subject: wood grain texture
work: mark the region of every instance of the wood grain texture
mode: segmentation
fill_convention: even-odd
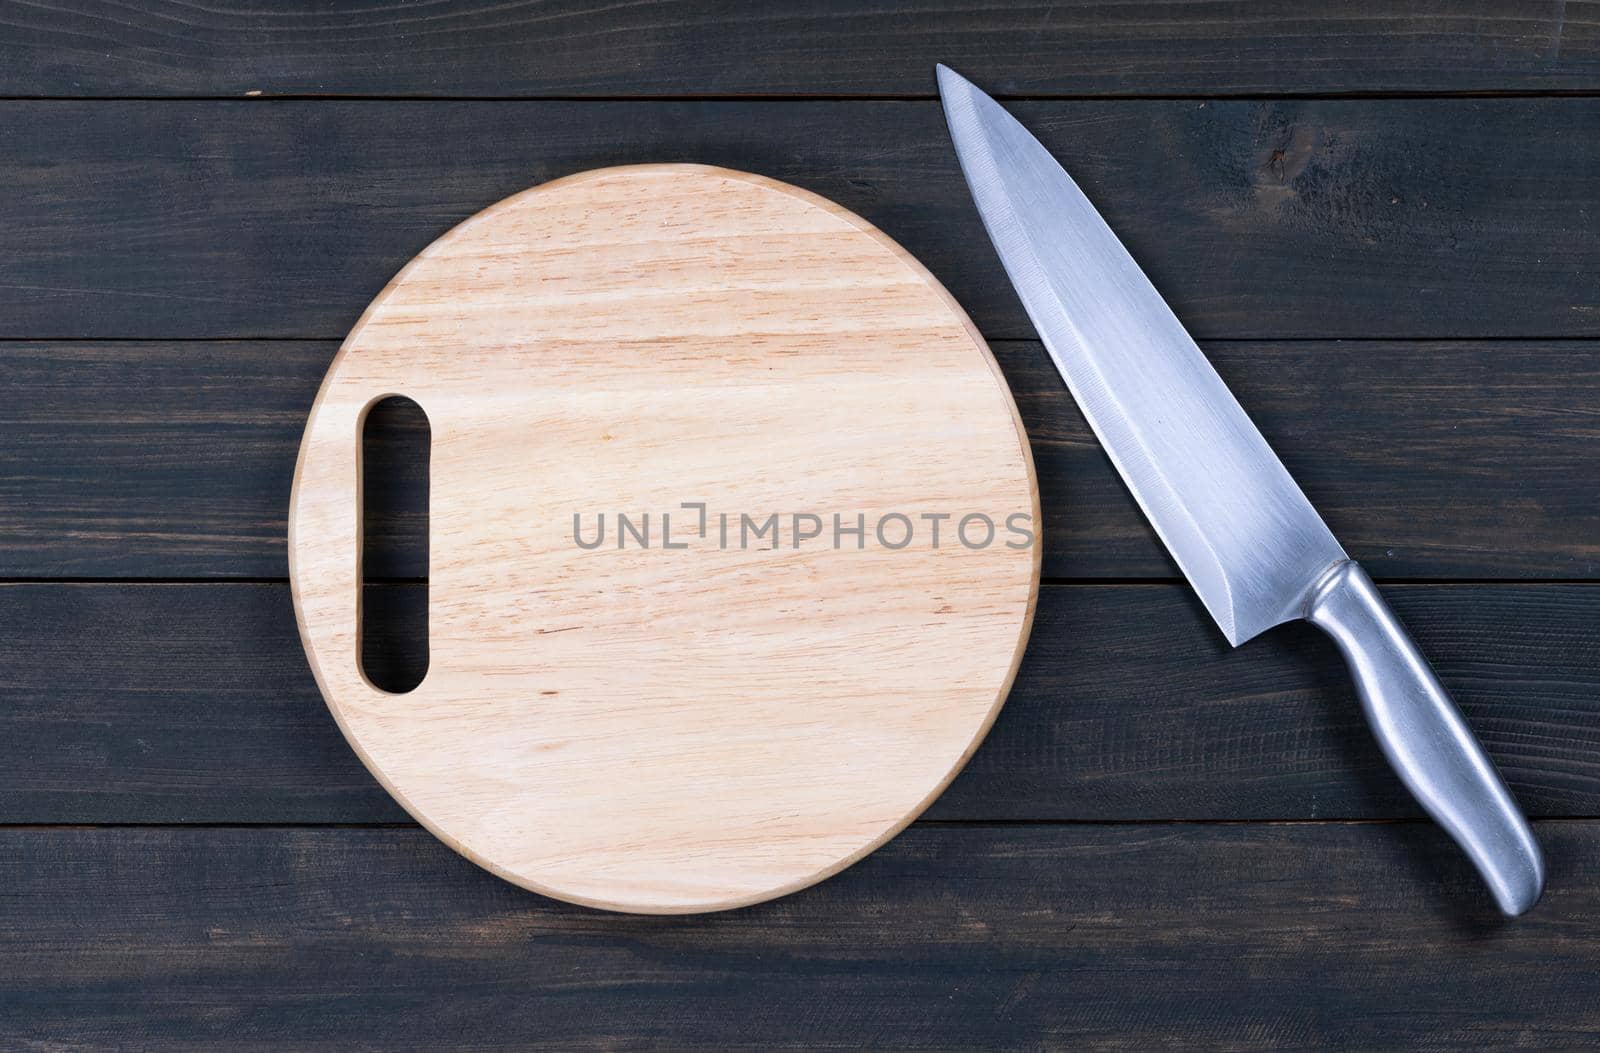
[[[411,815],[467,857],[519,885],[573,902],[641,913],[719,910],[781,895],[830,875],[875,848],[922,811],[969,758],[1005,700],[1029,634],[1039,580],[1038,492],[1024,429],[995,360],[960,308],[916,260],[860,218],[797,188],[756,176],[693,164],[603,168],[522,192],[471,218],[422,251],[374,300],[335,357],[306,425],[291,497],[287,548],[298,623],[317,683],[353,749]],[[368,409],[397,393],[418,404],[432,430],[428,520],[428,674],[414,690],[397,696],[375,688],[361,667],[362,436]]]
[[[0,102],[0,230],[0,338],[153,337],[343,337],[367,302],[406,260],[456,222],[519,189],[576,171],[619,162],[698,161],[758,172],[822,193],[881,228],[929,266],[991,339],[1032,336],[960,178],[936,102],[17,102]],[[1064,162],[1198,338],[1469,337],[1582,337],[1600,334],[1600,99],[1040,102],[1014,110]]]
[[[1351,553],[1381,578],[1589,578],[1599,572],[1600,493],[1591,483],[1600,434],[1589,408],[1600,402],[1600,342],[1210,342],[1204,349]],[[8,400],[0,417],[0,577],[284,578],[285,515],[295,452],[315,391],[336,347],[332,343],[250,342],[0,344]],[[993,344],[1030,434],[1044,505],[1046,575],[1057,578],[1163,578],[1176,574],[1036,342]],[[378,524],[384,561],[369,566],[377,578],[420,578],[427,570],[400,542],[421,518],[419,481],[398,474],[379,498],[396,513]],[[379,435],[384,444],[406,445],[408,432]]]
[[[218,7],[171,0],[80,0],[69,5],[13,4],[0,11],[0,93],[13,96],[358,95],[448,96],[931,95],[933,63],[945,61],[1007,93],[1092,95],[1593,90],[1600,86],[1600,19],[1592,2],[1472,0],[1445,5],[1373,0],[1324,5],[1159,0],[1062,2],[974,0],[907,5],[844,0],[794,5],[775,1],[606,4],[597,0],[461,0],[420,4],[390,0],[349,9],[308,0],[246,0]]]
[[[935,60],[1002,94],[1075,98],[1017,108],[1081,179],[1199,336],[1272,340],[1206,348],[1354,553],[1385,577],[1592,577],[1595,350],[1596,323],[1599,99],[1378,99],[1389,94],[1600,92],[1595,4],[1581,0],[1268,4],[1215,0],[725,3],[534,0],[46,1],[0,4],[0,97],[301,95],[671,98],[676,102],[0,102],[0,577],[283,578],[285,509],[294,450],[332,342],[128,342],[146,337],[340,337],[399,264],[458,220],[527,184],[622,160],[706,160],[780,176],[845,203],[918,252],[994,338],[1031,336],[972,212],[934,107],[929,99]],[[417,829],[0,829],[0,1047],[33,1048],[1124,1048],[1581,1048],[1595,1045],[1598,823],[1539,822],[1552,880],[1536,912],[1504,926],[1464,862],[1432,824],[966,826],[966,820],[1389,817],[1415,814],[1362,727],[1335,656],[1312,631],[1289,628],[1229,653],[1182,586],[1045,588],[1037,634],[1011,702],[974,761],[922,822],[838,878],[773,904],[695,920],[607,916],[563,907],[486,876]],[[286,584],[0,584],[0,823],[405,823],[335,731],[298,647]],[[1385,588],[1533,813],[1600,816],[1599,588],[1502,584]],[[1051,573],[1075,578],[1168,576],[1171,570],[1031,345],[997,345],[1028,423],[1045,492]],[[420,588],[383,588],[404,615],[421,612]],[[1293,343],[1350,336],[1432,338],[1434,342]],[[16,338],[105,337],[110,343],[16,344]]]
[[[0,822],[127,823],[396,822],[407,818],[357,762],[321,702],[296,634],[286,585],[146,585],[142,584],[0,586],[0,638],[8,642],[0,690]],[[938,820],[1317,819],[1415,817],[1417,807],[1382,761],[1333,648],[1313,630],[1293,625],[1230,651],[1186,588],[1175,585],[1045,587],[1029,649],[1006,707],[966,770],[927,813]],[[1600,650],[1592,630],[1600,621],[1600,587],[1566,585],[1389,586],[1384,592],[1430,658],[1523,805],[1535,816],[1600,814]],[[383,649],[400,654],[405,641],[388,640]]]
[[[1337,1049],[1586,1048],[1600,1035],[1600,973],[1591,967],[1600,928],[1600,823],[1537,823],[1551,866],[1550,892],[1534,913],[1504,924],[1444,836],[1428,824],[914,828],[836,879],[776,903],[695,919],[607,915],[556,904],[493,880],[416,830],[7,830],[0,833],[0,1031],[20,1047],[208,1049],[358,1046],[385,1050],[695,1048],[831,1049],[1158,1048],[1249,1050]]]

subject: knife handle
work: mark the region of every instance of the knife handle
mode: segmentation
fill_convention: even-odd
[[[1364,570],[1352,560],[1335,566],[1314,590],[1305,617],[1333,637],[1352,672],[1367,720],[1391,765],[1426,811],[1460,844],[1487,883],[1502,912],[1513,917],[1528,910],[1539,898],[1545,877],[1542,856],[1528,824],[1497,771],[1472,734],[1448,694]]]

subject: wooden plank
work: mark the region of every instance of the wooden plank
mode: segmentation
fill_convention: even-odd
[[[198,577],[205,576],[286,577],[286,515],[297,447],[317,388],[334,352],[334,344],[283,343],[0,345],[6,395],[0,421],[0,577]]]
[[[1590,578],[1600,569],[1600,500],[1584,469],[1600,436],[1588,410],[1600,399],[1600,344],[1568,342],[1420,343],[1206,343],[1209,358],[1349,552],[1381,578]],[[1038,344],[995,345],[1030,433],[1039,470],[1046,525],[1046,574],[1067,578],[1176,576],[1176,568],[1154,536]]]
[[[1585,471],[1600,436],[1591,408],[1600,402],[1600,342],[1368,343],[1208,343],[1208,353],[1347,547],[1379,577],[1588,578],[1600,573],[1600,496]],[[0,577],[282,578],[289,483],[306,415],[336,345],[310,342],[0,344],[8,400],[0,414]],[[1161,578],[1176,574],[1036,342],[994,344],[1030,432],[1044,500],[1046,575],[1058,578]],[[427,565],[396,539],[411,535],[421,514],[418,481],[397,475],[394,489],[376,494],[395,514],[374,524],[386,559],[369,567],[376,577],[422,577]],[[383,442],[403,446],[406,434],[384,432]]]
[[[480,871],[418,830],[7,829],[0,834],[0,1036],[16,1047],[495,1049],[736,1048],[791,1049],[1150,1048],[1225,1049],[1584,1048],[1600,1037],[1600,890],[1586,877],[1600,867],[1600,823],[1538,823],[1552,871],[1546,899],[1523,919],[1500,920],[1459,853],[1430,825],[915,827],[842,875],[784,900],[726,914],[673,918],[600,914],[538,898]]]
[[[0,815],[10,822],[232,822],[272,814],[280,821],[398,821],[406,818],[353,756],[321,700],[299,642],[287,585],[247,586],[16,585],[0,587],[0,637],[8,640],[0,675],[0,767],[13,766],[0,793]]]
[[[398,267],[451,225],[508,194],[559,175],[612,163],[689,159],[756,171],[813,189],[860,213],[922,258],[993,338],[1032,335],[972,209],[935,102],[102,102],[0,102],[0,231],[0,338],[340,337]],[[1600,99],[1537,99],[1039,102],[1016,111],[1068,165],[1198,337],[1589,337],[1600,331],[1600,136]]]
[[[661,2],[618,6],[593,0],[463,0],[420,5],[391,2],[344,9],[309,0],[248,0],[217,7],[167,0],[81,0],[70,5],[9,4],[0,17],[0,93],[17,96],[228,95],[616,96],[621,95],[929,95],[933,63],[948,62],[1008,93],[1102,95],[1349,92],[1593,90],[1600,82],[1600,40],[1591,4],[1466,0],[1443,7],[1385,0],[1311,6],[1220,2],[947,2],[904,8],[861,0],[806,4]]]
[[[8,642],[0,683],[0,816],[12,822],[360,822],[405,820],[344,744],[312,681],[293,621],[286,585],[74,585],[0,586],[0,638]],[[1183,586],[1052,586],[1043,590],[1032,640],[1010,700],[971,764],[928,814],[939,819],[1284,819],[1406,817],[1418,812],[1377,751],[1332,646],[1304,625],[1281,628],[1232,652]],[[1386,591],[1528,811],[1539,816],[1600,815],[1600,653],[1591,628],[1600,621],[1600,587],[1565,585],[1391,586]],[[379,648],[403,655],[406,641],[389,639]]]

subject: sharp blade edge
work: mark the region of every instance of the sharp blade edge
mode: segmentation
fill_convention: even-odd
[[[1157,532],[1230,642],[1237,644],[1280,622],[1299,617],[1307,590],[1346,553],[1168,306],[1081,190],[1036,138],[989,96],[941,65],[938,82],[960,163],[991,239],[1036,329],[1095,433]]]

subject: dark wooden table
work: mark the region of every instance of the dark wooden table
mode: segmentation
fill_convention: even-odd
[[[1600,1042],[1600,164],[1600,7],[1593,3],[1261,5],[1229,2],[778,4],[79,0],[0,4],[0,1024],[0,1048],[979,1047],[1569,1047]],[[402,262],[458,220],[515,190],[590,166],[664,159],[722,163],[796,182],[857,210],[923,258],[992,339],[1029,425],[1046,498],[1047,583],[1024,672],[989,742],[927,817],[867,861],[814,889],[753,909],[697,918],[619,917],[553,903],[495,880],[414,827],[359,765],[322,706],[297,640],[286,584],[284,512],[301,423],[338,339]],[[1547,896],[1527,918],[1502,921],[1462,857],[1417,811],[1379,757],[1329,644],[1293,627],[1230,652],[1153,539],[1040,352],[968,201],[931,92],[936,59],[1002,95],[1072,170],[1163,289],[1351,552],[1378,576],[1530,813],[1549,859]],[[399,557],[373,573],[411,596],[424,569]]]

